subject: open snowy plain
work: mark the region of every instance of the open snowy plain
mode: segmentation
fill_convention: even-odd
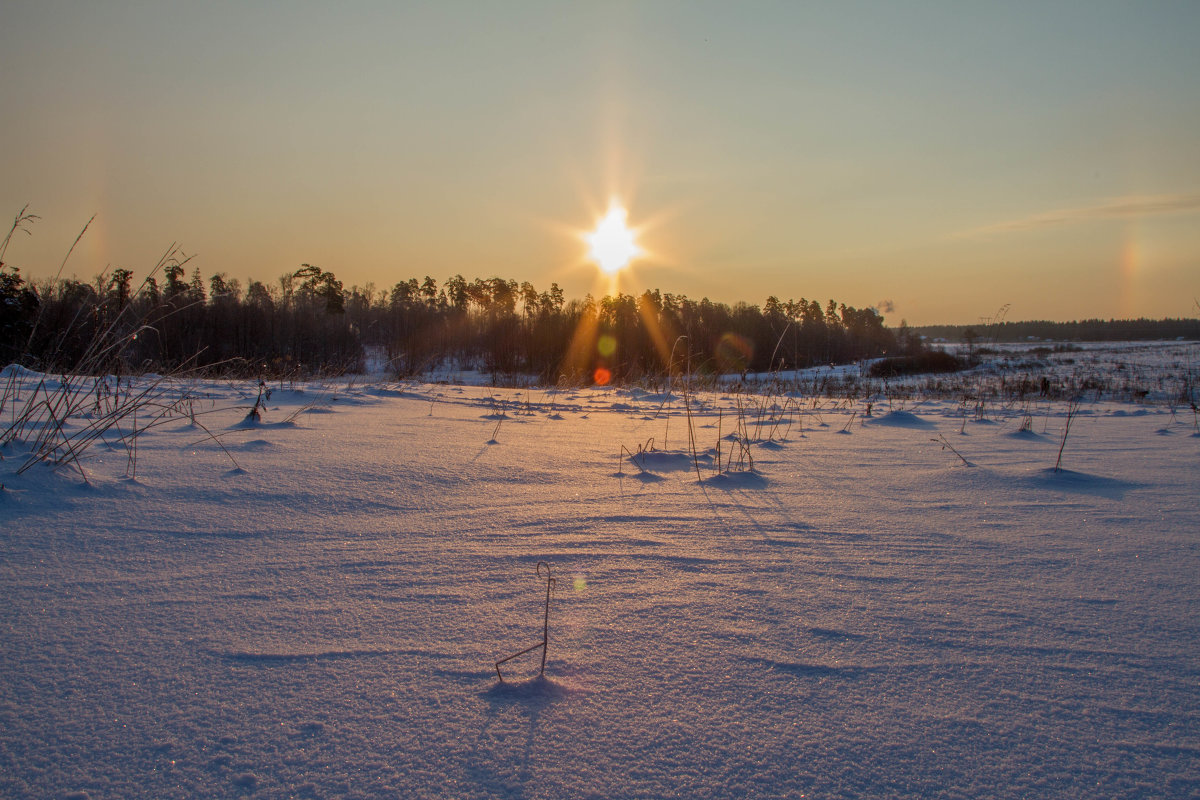
[[[1193,411],[1172,398],[1174,367],[1163,361],[1169,389],[1129,399],[1084,393],[1055,471],[1069,406],[1061,401],[973,403],[892,390],[841,400],[794,391],[667,393],[633,389],[517,389],[375,381],[273,383],[259,420],[246,419],[260,392],[254,382],[163,382],[164,400],[191,397],[130,445],[115,428],[82,452],[79,465],[23,467],[35,429],[0,449],[0,798],[758,798],[1200,797],[1200,444]],[[8,368],[1,431],[32,401],[40,376]],[[494,661],[541,641],[546,586],[538,561],[555,577],[544,679],[538,649],[495,670]],[[1195,374],[1195,344],[1172,349]],[[86,431],[86,413],[67,430]]]

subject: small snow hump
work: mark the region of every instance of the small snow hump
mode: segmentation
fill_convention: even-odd
[[[869,424],[896,427],[927,429],[935,427],[934,424],[909,411],[896,410],[877,417],[873,417],[868,420]]]

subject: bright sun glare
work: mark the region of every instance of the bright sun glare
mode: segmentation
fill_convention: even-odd
[[[614,275],[629,264],[632,259],[641,253],[634,240],[634,232],[626,226],[627,210],[617,205],[612,205],[603,219],[599,222],[595,231],[585,237],[589,245],[589,257],[606,273]]]

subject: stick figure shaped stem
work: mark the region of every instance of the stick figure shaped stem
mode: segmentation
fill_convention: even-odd
[[[500,670],[500,665],[508,661],[530,652],[538,648],[542,649],[541,665],[539,674],[544,675],[545,666],[548,650],[548,624],[549,610],[552,588],[556,586],[556,579],[550,575],[550,566],[545,562],[539,561],[536,567],[537,576],[542,577],[542,569],[545,568],[546,586],[546,594],[542,642],[495,662],[495,666],[498,678],[503,684],[503,677]]]

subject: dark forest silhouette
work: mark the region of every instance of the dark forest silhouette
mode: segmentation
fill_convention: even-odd
[[[495,278],[469,280],[457,274],[440,285],[431,277],[401,280],[387,290],[356,286],[346,289],[333,273],[307,263],[270,285],[253,279],[245,285],[221,272],[204,279],[198,269],[186,270],[187,262],[170,257],[138,285],[131,270],[116,268],[85,282],[73,278],[27,283],[11,265],[0,270],[0,359],[45,371],[69,369],[104,340],[111,351],[102,360],[86,359],[106,371],[171,371],[184,368],[251,376],[361,371],[368,348],[384,355],[396,377],[417,375],[435,367],[481,370],[495,375],[528,374],[548,382],[626,381],[684,371],[736,373],[844,362],[920,350],[919,341],[904,329],[889,329],[875,308],[859,309],[832,301],[766,299],[765,305],[731,305],[650,290],[636,296],[625,294],[568,300],[556,283],[540,292],[531,283]]]
[[[132,271],[118,267],[85,282],[72,278],[26,282],[15,267],[0,262],[0,363],[16,363],[42,371],[95,370],[118,373],[196,369],[206,373],[255,377],[362,372],[368,351],[384,356],[394,377],[416,376],[437,368],[484,371],[493,375],[531,375],[543,382],[623,382],[684,372],[707,373],[765,372],[889,356],[908,357],[907,364],[922,365],[923,336],[951,342],[1014,341],[1031,337],[1100,340],[1200,337],[1200,320],[1093,320],[1072,323],[1008,322],[971,326],[887,327],[877,310],[828,301],[766,299],[764,305],[725,304],[652,290],[641,293],[567,300],[557,283],[540,292],[531,283],[495,278],[469,280],[457,274],[440,285],[433,277],[405,279],[382,291],[371,285],[346,289],[333,273],[307,263],[270,285],[253,279],[245,285],[221,272],[205,278],[172,252],[138,285]]]

